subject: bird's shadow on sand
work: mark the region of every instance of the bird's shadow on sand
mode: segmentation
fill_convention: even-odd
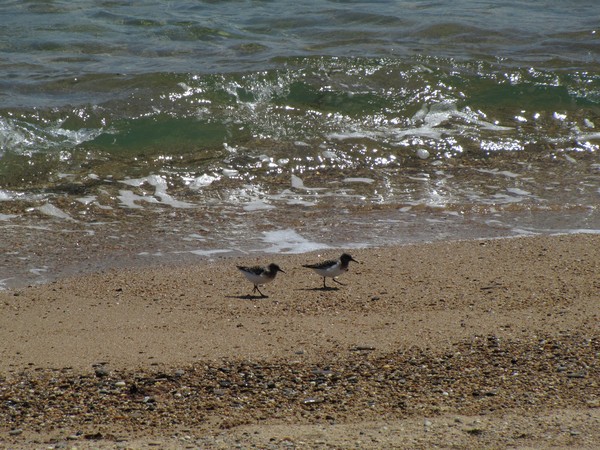
[[[302,288],[296,290],[303,291],[336,291],[340,289],[337,287],[332,287],[326,286],[328,287],[322,287],[306,288]]]
[[[268,296],[264,296],[248,294],[246,295],[229,295],[224,297],[227,298],[231,298],[243,300],[260,300],[267,299],[270,297]]]
[[[269,299],[269,296],[264,296],[249,294],[244,295],[229,295],[224,298],[230,298],[242,300],[264,300]],[[319,291],[323,292],[334,291],[338,291],[340,288],[333,286],[329,286],[325,287],[301,288],[295,289],[298,291]]]

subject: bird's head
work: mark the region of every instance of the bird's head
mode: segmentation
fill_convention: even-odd
[[[340,258],[341,261],[344,265],[350,263],[348,262],[353,261],[357,263],[361,263],[360,262],[356,260],[350,255],[346,253],[343,253]]]
[[[277,264],[271,263],[268,268],[270,272],[276,273],[279,272],[285,273]]]

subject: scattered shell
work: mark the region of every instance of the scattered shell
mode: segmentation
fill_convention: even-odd
[[[323,358],[320,362],[313,359],[272,361],[224,360],[214,363],[202,361],[184,368],[166,369],[107,370],[105,365],[96,365],[93,374],[61,369],[38,369],[2,375],[0,421],[13,439],[18,440],[22,430],[40,430],[65,429],[65,435],[88,440],[108,439],[105,431],[79,434],[93,424],[148,431],[151,423],[153,433],[167,433],[174,425],[182,429],[199,429],[216,417],[228,418],[223,423],[223,428],[285,417],[311,424],[334,420],[338,423],[360,416],[362,420],[376,420],[382,417],[436,417],[447,410],[459,415],[487,414],[496,404],[505,409],[597,407],[597,356],[600,352],[600,339],[594,336],[562,333],[559,338],[539,335],[516,339],[476,336],[454,344],[452,351],[445,354],[412,346],[381,355],[373,346],[360,345]],[[476,436],[486,432],[481,424],[462,424],[463,433]],[[554,361],[561,361],[566,370],[556,371],[558,364],[548,364],[549,350]],[[428,418],[423,426],[432,427]]]

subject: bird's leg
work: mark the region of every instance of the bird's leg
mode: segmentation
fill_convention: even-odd
[[[256,292],[257,292],[264,298],[268,297],[260,291],[257,285],[254,285],[253,293]]]
[[[332,278],[333,281],[341,285],[345,286],[345,284],[340,282],[337,280],[335,279],[337,278]]]
[[[323,289],[327,289],[326,284],[326,277],[323,277]]]

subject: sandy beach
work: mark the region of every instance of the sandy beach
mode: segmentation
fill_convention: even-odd
[[[56,281],[50,284],[0,292],[0,448],[588,448],[600,448],[600,235],[569,235],[435,243],[349,251],[357,260],[331,289],[323,290],[321,278],[301,265],[340,255],[341,251],[224,259],[205,264],[111,271]],[[236,270],[236,264],[251,265],[275,262],[286,272],[261,289],[269,298],[252,297],[252,285]]]

